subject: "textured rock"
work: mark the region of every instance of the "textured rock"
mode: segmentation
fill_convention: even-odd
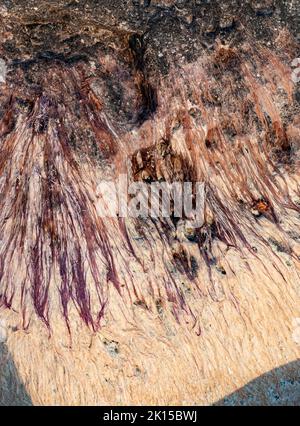
[[[247,2],[228,1],[124,1],[116,5],[116,1],[11,1],[2,2],[0,22],[0,241],[0,294],[3,343],[1,358],[5,366],[0,375],[0,404],[159,404],[278,404],[298,404],[299,312],[300,195],[298,186],[300,130],[298,84],[292,77],[292,61],[299,56],[297,1]],[[205,183],[204,224],[193,230],[187,218],[100,218],[97,209],[103,202],[96,189],[99,182],[114,179],[125,172],[130,182],[153,182],[196,181]],[[238,390],[245,385],[246,398]],[[273,395],[279,385],[281,395]],[[274,373],[264,374],[286,364]]]

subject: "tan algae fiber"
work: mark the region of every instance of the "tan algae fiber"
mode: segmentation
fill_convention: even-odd
[[[9,7],[2,2],[0,28],[1,35],[0,122],[0,243],[0,405],[189,404],[300,404],[299,356],[300,352],[300,226],[299,159],[300,128],[299,83],[293,81],[291,63],[299,53],[295,15],[299,2],[244,2],[243,11],[238,1],[200,5],[196,2],[128,2],[118,10],[112,1],[79,1],[68,7],[62,2],[29,2],[29,7],[13,1]],[[205,220],[201,228],[190,231],[185,221],[144,218],[100,218],[96,187],[101,180],[117,179],[125,171],[130,182],[196,181],[205,183]],[[253,381],[249,388],[238,390]]]

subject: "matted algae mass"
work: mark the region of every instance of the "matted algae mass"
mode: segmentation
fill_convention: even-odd
[[[0,405],[23,404],[180,404],[270,405],[299,403],[299,332],[300,198],[299,189],[300,97],[297,66],[299,54],[299,1],[109,1],[5,1],[0,1],[0,274],[1,334]],[[169,217],[128,215],[109,217],[98,214],[114,202],[98,193],[100,182],[117,182],[121,176],[149,191],[152,185],[190,182],[195,191],[197,181],[204,186],[203,221],[195,228],[187,214],[177,215],[175,195],[171,204]],[[125,190],[120,194],[131,202],[134,195]]]

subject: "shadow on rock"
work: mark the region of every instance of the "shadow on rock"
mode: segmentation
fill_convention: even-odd
[[[253,380],[243,387],[215,403],[214,405],[237,406],[252,406],[256,405],[271,406],[289,405],[296,406],[300,405],[300,360],[295,361],[274,369],[264,374]]]
[[[13,360],[7,349],[6,345],[4,343],[0,343],[0,406],[24,406],[33,405],[30,397],[27,393],[25,388],[19,376]]]

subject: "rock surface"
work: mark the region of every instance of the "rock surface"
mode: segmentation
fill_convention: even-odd
[[[2,0],[0,7],[0,315],[6,326],[0,354],[0,404],[214,404],[299,404],[299,312],[300,233],[299,154],[300,132],[299,83],[292,80],[292,61],[299,56],[299,1],[120,1],[101,0],[39,1]],[[102,218],[98,215],[100,200],[97,191],[98,182],[116,179],[125,172],[130,182],[204,182],[205,188],[204,224],[192,231],[188,219]],[[251,382],[244,394],[236,390]],[[264,374],[286,364],[274,373]],[[274,401],[274,389],[280,391]]]

